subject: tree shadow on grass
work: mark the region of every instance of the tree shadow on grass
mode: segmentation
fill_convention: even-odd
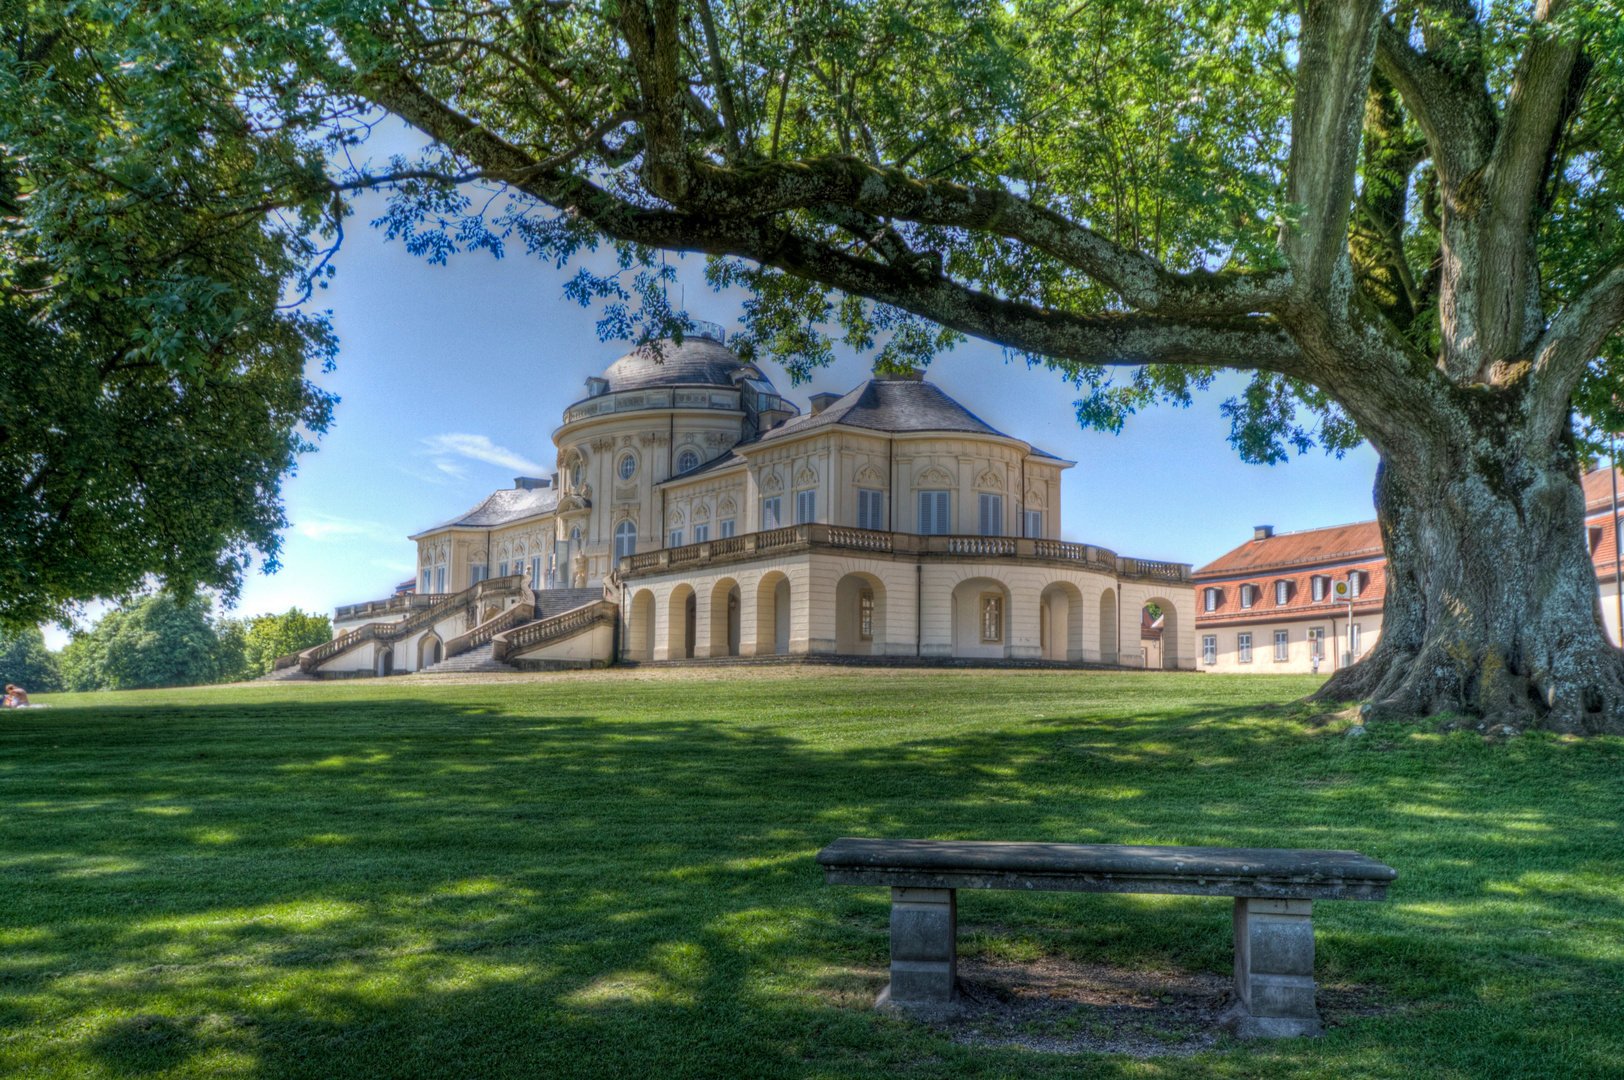
[[[0,1062],[69,1074],[319,1076],[940,1075],[958,1070],[1125,1074],[1117,1059],[1053,1060],[1014,1050],[970,1049],[872,1015],[860,999],[886,960],[887,899],[881,891],[825,888],[810,855],[839,834],[1357,848],[1397,865],[1403,875],[1389,904],[1320,904],[1320,978],[1380,983],[1402,998],[1449,1000],[1529,955],[1528,1000],[1500,1008],[1494,1030],[1557,1031],[1578,1023],[1549,998],[1615,982],[1624,971],[1584,933],[1508,941],[1520,927],[1578,921],[1608,932],[1621,922],[1617,893],[1567,887],[1560,875],[1617,873],[1617,854],[1597,856],[1620,809],[1593,802],[1599,757],[1578,766],[1551,740],[1497,760],[1443,739],[1387,754],[1257,721],[1255,709],[1210,705],[1143,711],[1124,721],[1077,715],[890,741],[821,744],[788,724],[575,714],[413,699],[102,709],[11,735],[0,878],[13,902],[0,916],[10,946],[0,963],[14,1037]],[[1229,961],[1228,905],[1200,898],[982,894],[961,898],[968,955],[1057,955],[1133,968],[1224,971]],[[1444,1054],[1420,1026],[1392,1019],[1367,1035],[1421,1060]],[[1488,787],[1472,781],[1485,769],[1559,779]],[[1320,1052],[1305,1049],[1297,1065],[1312,1073]]]

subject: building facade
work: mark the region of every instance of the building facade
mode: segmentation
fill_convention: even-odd
[[[522,667],[795,654],[1016,660],[1144,665],[1140,612],[1153,604],[1162,614],[1154,660],[1167,669],[1196,667],[1191,567],[1123,557],[1099,546],[1063,541],[1059,535],[1062,473],[1074,465],[996,429],[918,376],[871,379],[844,395],[817,394],[805,415],[781,395],[760,369],[728,351],[717,334],[632,351],[586,382],[586,396],[568,407],[552,436],[558,471],[490,494],[465,514],[414,534],[418,563],[414,594],[338,609],[334,640],[300,664],[320,673],[421,670],[473,648]],[[597,613],[590,628],[559,637],[563,615],[585,626],[587,609]],[[576,639],[593,634],[608,643],[589,647]]]
[[[1386,585],[1386,562],[1377,521],[1276,535],[1270,526],[1258,526],[1252,539],[1194,572],[1199,670],[1218,672],[1282,673],[1329,672],[1356,661],[1374,646],[1381,632]],[[1624,486],[1624,476],[1600,468],[1584,475],[1587,539],[1598,580],[1599,614],[1613,644],[1620,644],[1613,480]]]

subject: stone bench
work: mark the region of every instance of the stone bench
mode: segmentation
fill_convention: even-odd
[[[957,995],[956,938],[958,889],[1172,894],[1233,897],[1236,1002],[1226,1021],[1241,1037],[1283,1037],[1321,1034],[1313,977],[1313,900],[1382,900],[1397,872],[1380,862],[1352,851],[868,839],[842,838],[817,854],[828,884],[890,887],[892,900],[890,981],[877,1006],[924,1017],[950,1015]]]

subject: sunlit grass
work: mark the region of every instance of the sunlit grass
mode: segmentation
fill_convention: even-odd
[[[486,685],[324,684],[53,698],[51,709],[5,715],[0,732],[0,1075],[48,1077],[952,1077],[1624,1077],[1624,742],[1530,735],[1501,744],[1419,723],[1346,739],[1345,723],[1285,705],[1311,688],[1309,679],[842,671],[828,676],[648,679],[612,674]],[[824,886],[810,856],[835,836],[853,835],[1357,848],[1400,869],[1390,902],[1317,904],[1317,973],[1324,984],[1365,989],[1383,1009],[1314,1041],[1232,1047],[1186,1060],[1071,1057],[962,1045],[867,1010],[886,962],[885,892]],[[961,896],[962,953],[1020,963],[1053,956],[1143,970],[1227,971],[1229,906],[1210,898],[980,893]]]

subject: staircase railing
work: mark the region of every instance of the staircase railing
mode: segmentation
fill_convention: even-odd
[[[546,619],[536,621],[495,635],[492,639],[492,660],[501,662],[516,654],[575,634],[600,622],[615,619],[618,606],[607,601],[597,601]]]
[[[395,642],[440,621],[461,608],[488,598],[503,597],[517,593],[533,605],[534,595],[525,584],[523,574],[478,582],[456,593],[448,594],[428,608],[422,609],[400,621],[368,623],[339,635],[327,642],[296,654],[296,662],[304,672],[312,672],[322,663],[369,640]],[[280,657],[275,667],[292,666],[283,662]]]
[[[456,656],[486,644],[498,633],[521,625],[535,618],[535,603],[520,603],[506,609],[464,634],[446,641],[444,652],[445,659]]]

